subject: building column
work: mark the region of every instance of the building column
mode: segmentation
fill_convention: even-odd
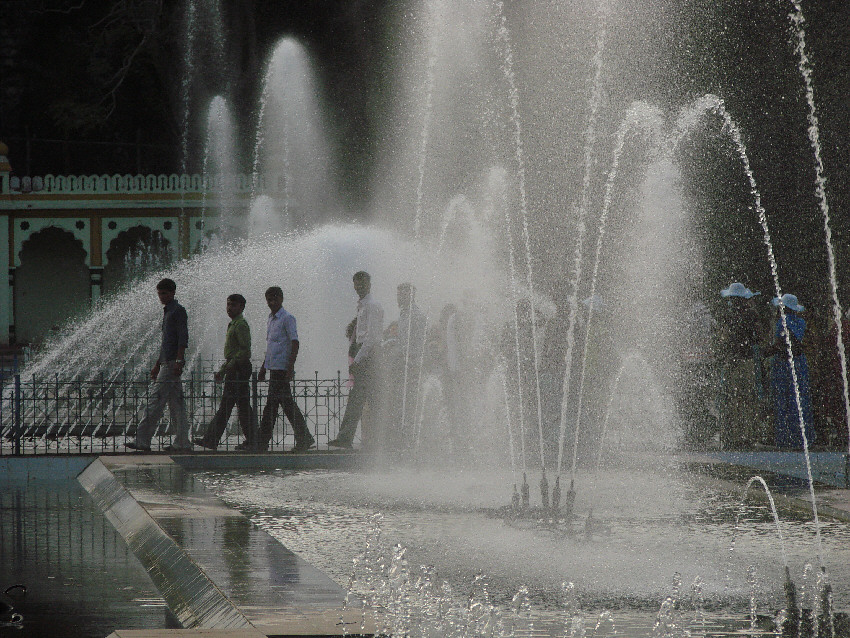
[[[13,282],[14,270],[11,269],[8,277],[0,277],[0,343],[10,343],[10,328],[14,321],[13,306]],[[10,268],[9,231],[10,225],[8,216],[4,215],[0,217],[0,263],[5,271]]]
[[[102,293],[103,275],[103,267],[90,267],[91,301],[93,307],[101,297]]]
[[[10,191],[10,180],[11,166],[7,156],[9,151],[6,143],[0,142],[0,194],[8,194]]]
[[[6,335],[5,342],[11,345],[16,343],[14,303],[15,291],[15,268],[10,267],[8,270],[8,278],[5,279],[7,288],[6,292],[0,298],[2,301],[2,324],[0,324],[0,328]]]

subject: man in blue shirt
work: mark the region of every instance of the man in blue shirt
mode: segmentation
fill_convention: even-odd
[[[304,418],[292,395],[290,384],[294,377],[294,367],[299,349],[299,343],[295,318],[282,307],[283,293],[280,287],[273,286],[266,291],[265,296],[270,312],[267,322],[267,345],[264,360],[259,372],[258,379],[264,382],[267,369],[270,373],[267,403],[263,411],[257,444],[258,450],[267,450],[272,437],[273,428],[277,417],[279,406],[283,406],[284,414],[292,426],[296,443],[291,451],[295,453],[305,452],[313,446],[315,441],[308,428]]]
[[[184,307],[175,300],[176,284],[172,279],[162,279],[157,285],[157,293],[160,301],[164,307],[164,312],[161,326],[162,336],[160,354],[151,372],[151,376],[155,381],[154,388],[143,419],[137,429],[135,440],[126,442],[125,447],[140,451],[150,451],[152,437],[167,403],[173,426],[176,428],[176,436],[172,444],[165,447],[164,451],[175,452],[192,451],[192,445],[189,438],[189,426],[186,412],[181,378],[185,361],[185,351],[188,345],[187,313]]]

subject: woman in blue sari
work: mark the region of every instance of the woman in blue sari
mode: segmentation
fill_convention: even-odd
[[[773,356],[771,370],[771,381],[775,410],[775,442],[778,447],[799,449],[803,447],[800,423],[801,412],[808,446],[813,444],[815,435],[812,424],[812,410],[809,389],[809,372],[807,360],[803,347],[806,325],[805,320],[797,314],[805,310],[804,306],[800,305],[796,296],[791,294],[785,294],[780,298],[774,298],[772,302],[774,306],[785,306],[785,320],[790,336],[794,365],[799,393],[800,409],[798,410],[797,399],[788,354],[785,328],[781,314],[777,319],[775,330],[775,342],[764,351],[765,356]]]

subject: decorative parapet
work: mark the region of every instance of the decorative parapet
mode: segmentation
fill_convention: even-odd
[[[241,174],[237,175],[218,175],[204,176],[196,174],[146,175],[107,175],[80,176],[74,175],[47,175],[43,177],[10,177],[9,189],[11,193],[30,193],[86,195],[93,194],[166,194],[213,193],[226,192],[232,194],[265,193],[265,177]]]

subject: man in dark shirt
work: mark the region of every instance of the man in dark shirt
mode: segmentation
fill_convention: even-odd
[[[173,426],[176,428],[176,436],[172,444],[162,449],[172,452],[189,451],[193,448],[189,437],[189,428],[185,407],[181,377],[185,362],[184,357],[188,342],[187,312],[175,299],[176,285],[172,279],[162,279],[157,285],[157,294],[164,308],[160,354],[151,372],[151,376],[155,381],[153,391],[147,406],[145,416],[137,429],[135,440],[126,442],[126,447],[141,451],[150,451],[151,439],[167,403]]]

